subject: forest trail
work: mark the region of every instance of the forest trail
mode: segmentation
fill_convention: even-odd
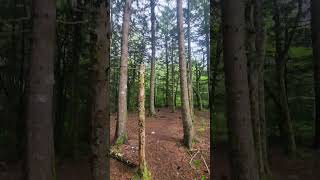
[[[147,117],[146,122],[146,156],[148,167],[152,174],[153,180],[166,180],[179,179],[184,180],[188,179],[192,180],[195,179],[199,180],[203,175],[208,180],[209,174],[200,153],[201,153],[209,167],[209,137],[208,112],[198,112],[195,120],[196,124],[196,129],[198,137],[198,143],[195,144],[192,154],[199,153],[193,159],[192,164],[195,166],[192,168],[189,163],[192,157],[182,144],[183,134],[181,115],[180,110],[178,110],[173,114],[170,109],[162,109],[158,109],[157,116],[152,118]],[[125,158],[138,165],[138,117],[136,113],[133,114],[129,114],[127,127],[128,129],[128,143],[121,146],[121,151],[124,155]],[[127,167],[122,163],[115,160],[111,160],[111,180],[126,179],[131,179],[134,175],[135,172],[131,169]],[[115,127],[115,117],[112,115],[111,127]],[[112,132],[112,137],[114,134],[114,128]]]

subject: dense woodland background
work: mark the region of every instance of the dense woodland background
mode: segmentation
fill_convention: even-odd
[[[100,170],[108,166],[103,155],[108,153],[109,139],[112,145],[125,143],[127,136],[125,127],[127,113],[138,112],[139,72],[139,64],[146,64],[146,107],[148,115],[156,118],[158,109],[167,108],[179,114],[181,109],[184,132],[184,145],[191,150],[197,133],[193,134],[194,112],[202,111],[210,113],[210,127],[211,145],[229,142],[230,154],[232,179],[267,179],[272,177],[269,162],[272,147],[282,147],[283,157],[295,159],[314,159],[319,162],[317,154],[320,146],[319,62],[320,4],[317,0],[248,0],[244,1],[184,0],[173,1],[167,0],[119,0],[105,1],[59,0],[55,1],[25,0],[0,0],[0,162],[14,162],[25,159],[27,147],[33,147],[35,152],[46,151],[33,146],[54,148],[54,158],[59,159],[76,159],[97,153],[95,167]],[[30,145],[30,136],[25,135],[45,127],[38,135],[52,136],[47,143],[45,138]],[[44,92],[50,93],[46,106],[31,104],[32,97],[38,97]],[[109,134],[109,113],[117,117],[115,137]],[[49,86],[32,86],[32,83],[46,82],[49,78]],[[177,3],[183,3],[180,13],[177,8]],[[211,168],[214,163],[214,156],[210,156]],[[40,125],[44,118],[48,124]],[[103,143],[93,144],[96,140]],[[212,154],[216,146],[212,146]],[[101,126],[106,128],[100,131]],[[254,170],[244,171],[248,168]]]

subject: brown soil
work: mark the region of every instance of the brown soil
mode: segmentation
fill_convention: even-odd
[[[155,118],[146,118],[146,137],[147,147],[146,156],[149,169],[151,171],[153,179],[158,180],[200,180],[203,175],[208,180],[209,174],[201,155],[203,156],[209,167],[209,137],[208,112],[196,112],[196,121],[197,138],[198,142],[194,146],[195,150],[192,152],[187,151],[182,145],[183,132],[180,112],[172,113],[167,109],[159,109]],[[320,180],[320,157],[319,153],[313,152],[307,147],[297,160],[291,160],[285,157],[277,145],[271,147],[270,163],[273,172],[274,180]],[[87,158],[78,161],[64,160],[58,163],[57,168],[58,180],[90,180],[90,170]],[[128,125],[128,143],[121,146],[120,150],[124,155],[125,158],[136,164],[138,163],[138,136],[137,125],[138,119],[136,113],[129,114]],[[215,160],[214,172],[215,180],[229,180],[228,148],[225,142],[218,142],[215,146],[214,156]],[[131,179],[135,174],[135,170],[118,161],[111,159],[111,180],[122,180]],[[21,178],[21,166],[16,163],[0,164],[0,180],[18,180],[19,175]],[[115,117],[112,115],[111,127],[115,127]],[[191,159],[197,152],[197,156],[193,158],[193,168],[189,163]],[[110,134],[114,136],[114,128]]]
[[[202,175],[208,179],[209,174],[205,164],[210,168],[209,163],[209,129],[207,113],[196,113],[196,119],[197,141],[192,152],[190,152],[182,145],[183,132],[181,116],[179,111],[172,113],[171,110],[165,109],[158,109],[157,116],[153,118],[146,118],[146,157],[148,166],[154,180],[186,180],[201,179]],[[124,154],[125,158],[138,165],[138,119],[137,114],[130,114],[128,121],[128,143],[122,146],[120,151]],[[129,179],[134,176],[135,172],[127,167],[122,163],[112,160],[111,163],[111,180]],[[115,121],[113,117],[112,126],[113,128]],[[189,162],[192,158],[197,153],[190,164]],[[206,161],[202,160],[202,156]]]
[[[197,112],[195,117],[197,136],[197,141],[192,152],[188,151],[182,144],[183,133],[182,122],[179,109],[174,114],[168,109],[158,109],[157,116],[153,118],[146,118],[146,156],[148,167],[151,172],[153,180],[200,180],[202,176],[208,179],[209,175],[205,162],[210,169],[209,161],[209,136],[208,113],[204,112]],[[89,164],[87,159],[77,161],[65,160],[57,164],[57,175],[59,180],[90,180],[90,171]],[[136,113],[129,114],[127,126],[128,132],[128,142],[120,147],[120,152],[123,153],[125,158],[138,165],[138,118]],[[124,180],[131,179],[136,173],[134,169],[130,168],[123,163],[116,160],[111,159],[111,169],[110,171],[112,180]],[[0,180],[18,180],[21,175],[21,166],[16,163],[6,165],[10,168],[0,171]],[[111,127],[115,127],[115,116],[111,117]],[[113,137],[115,128],[111,128],[111,136]],[[189,161],[193,159],[191,163]]]

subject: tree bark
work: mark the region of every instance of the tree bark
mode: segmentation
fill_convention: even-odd
[[[176,107],[175,104],[175,82],[176,84],[175,79],[175,69],[174,54],[174,42],[172,39],[171,47],[172,45],[171,54],[171,94],[172,102],[171,106],[172,112],[175,112]]]
[[[196,66],[196,90],[197,104],[199,111],[202,111],[203,109],[202,100],[201,96],[200,81],[202,73],[201,69],[200,68],[200,63],[197,63]]]
[[[165,106],[168,107],[169,107],[170,98],[168,97],[170,97],[169,86],[170,88],[169,83],[169,56],[168,43],[169,39],[168,32],[168,24],[166,28],[165,43],[165,56],[166,72],[166,85],[165,90],[166,88],[165,96],[166,94],[165,101]]]
[[[145,132],[145,65],[143,64],[140,65],[139,74],[139,170],[141,178],[142,179],[150,179],[147,177],[150,177],[150,174],[147,167],[146,159],[146,155],[145,151],[146,147]]]
[[[187,21],[188,27],[187,32],[188,40],[188,69],[189,73],[188,80],[188,92],[190,104],[190,109],[192,120],[194,120],[194,113],[193,96],[193,67],[191,53],[191,17],[191,0],[188,0],[188,5],[187,3],[188,8],[187,13]]]
[[[178,28],[178,33],[179,55],[179,59],[180,81],[181,97],[182,109],[182,117],[184,133],[184,143],[187,148],[192,149],[192,143],[194,136],[194,130],[192,120],[192,115],[191,115],[188,92],[187,76],[187,72],[186,63],[184,55],[185,51],[184,46],[184,36],[183,21],[183,17],[182,0],[177,0],[177,6],[178,12],[177,16]]]
[[[151,63],[151,68],[150,87],[150,114],[151,116],[155,116],[156,115],[155,108],[155,49],[156,38],[155,35],[156,28],[155,23],[156,23],[155,10],[155,0],[150,0],[151,12],[151,44],[152,48]]]
[[[251,113],[251,119],[253,126],[253,131],[255,147],[257,158],[260,179],[270,178],[267,156],[266,145],[266,132],[264,108],[264,81],[263,76],[264,70],[265,48],[265,39],[264,22],[262,4],[263,4],[262,0],[254,0],[248,2],[246,16],[247,14],[247,47],[249,66],[249,70],[248,74],[249,80],[250,97]]]
[[[91,92],[92,98],[91,103],[91,121],[92,125],[91,138],[91,160],[92,180],[105,180],[109,179],[109,159],[107,155],[109,151],[109,131],[110,127],[109,123],[110,119],[109,95],[110,59],[110,40],[111,36],[110,25],[110,0],[97,0],[95,4],[92,20],[94,26],[91,38],[92,52],[91,51],[92,69],[91,79],[92,81]]]
[[[316,0],[311,0],[311,13],[312,18],[311,22],[312,26],[312,39],[313,49],[314,69],[314,82],[315,102],[315,127],[314,146],[316,149],[320,149],[320,2]]]
[[[31,59],[30,61],[28,81],[26,92],[27,97],[26,110],[27,136],[27,180],[53,180],[55,175],[54,151],[53,128],[53,96],[54,74],[54,63],[56,28],[56,3],[52,0],[33,0],[33,28],[32,33],[33,39],[31,51]]]
[[[227,98],[227,119],[229,135],[229,142],[231,149],[230,153],[231,169],[231,179],[236,180],[259,180],[259,176],[257,167],[256,156],[252,131],[252,125],[250,115],[250,111],[249,92],[247,72],[247,58],[245,52],[245,39],[246,35],[245,22],[245,9],[246,1],[242,0],[236,1],[228,0],[224,0],[223,3],[222,15],[223,19],[223,35],[224,39],[223,44],[224,50],[225,82]]]
[[[79,155],[79,67],[81,47],[81,24],[77,24],[73,26],[73,34],[72,61],[72,82],[71,89],[72,93],[71,98],[71,113],[72,134],[73,158],[76,159]],[[82,17],[80,13],[74,10],[72,10],[73,18],[74,21],[81,21]],[[78,2],[78,0],[76,0],[73,8],[78,8],[81,2]]]
[[[273,16],[274,24],[275,41],[276,51],[275,57],[276,67],[276,81],[278,89],[277,89],[279,101],[281,118],[279,124],[280,129],[280,133],[282,137],[285,148],[286,153],[290,156],[295,157],[296,155],[296,146],[293,125],[291,117],[290,112],[287,94],[286,82],[285,77],[286,71],[285,71],[288,58],[288,52],[290,47],[298,25],[299,20],[302,13],[302,0],[298,0],[298,10],[296,14],[295,21],[292,29],[289,33],[289,29],[284,29],[286,30],[281,29],[280,10],[278,2],[279,1],[273,0],[272,4],[273,6],[273,10],[274,18]],[[285,37],[281,38],[282,31],[285,31]]]
[[[127,137],[126,131],[127,113],[127,93],[128,71],[128,40],[129,30],[130,14],[131,0],[126,0],[125,2],[123,18],[122,31],[121,57],[120,70],[119,90],[118,91],[118,109],[117,124],[116,129],[115,142],[120,143],[122,143],[126,141]]]

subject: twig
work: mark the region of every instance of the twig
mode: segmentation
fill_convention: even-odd
[[[196,156],[200,151],[199,149],[192,157],[190,161],[189,162],[190,166],[193,168],[192,164],[191,163],[193,160],[195,156],[196,158]]]
[[[209,174],[210,174],[210,171],[204,158],[202,154],[200,154],[203,161],[206,167]]]

